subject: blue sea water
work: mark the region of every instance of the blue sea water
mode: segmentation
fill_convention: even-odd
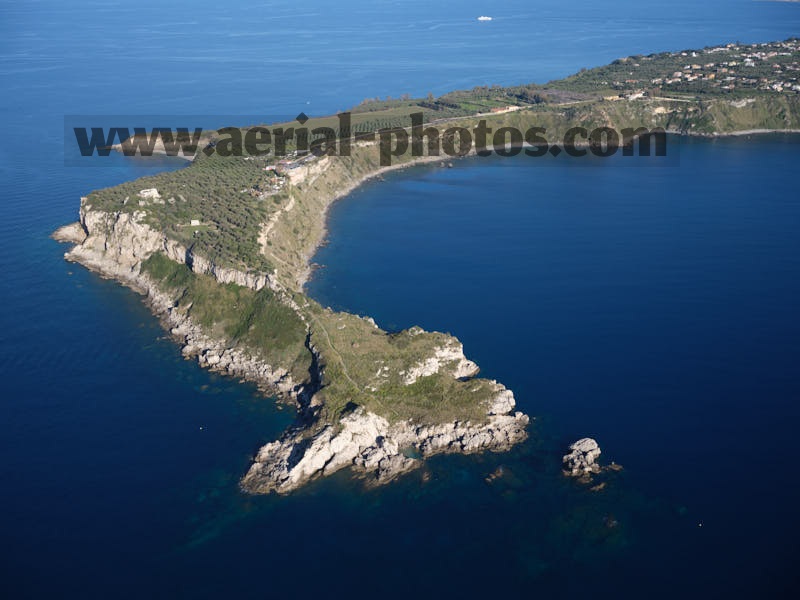
[[[220,378],[185,361],[135,294],[60,259],[64,249],[47,237],[56,226],[74,219],[81,194],[144,174],[139,165],[83,169],[63,165],[63,117],[75,114],[322,114],[349,107],[367,96],[434,93],[481,84],[546,81],[620,56],[727,42],[784,39],[800,31],[800,7],[793,3],[735,1],[619,2],[368,2],[308,3],[112,2],[0,3],[0,112],[5,136],[0,149],[1,396],[0,403],[0,595],[7,598],[210,597],[415,597],[430,595],[523,597],[790,597],[797,584],[799,486],[793,465],[800,384],[796,375],[800,278],[800,209],[794,175],[798,141],[786,136],[681,142],[678,166],[628,169],[615,158],[596,164],[497,158],[457,160],[453,168],[420,167],[370,183],[333,207],[329,243],[314,259],[323,265],[308,287],[314,297],[335,307],[372,315],[387,329],[418,325],[456,334],[486,374],[512,387],[521,408],[537,417],[530,442],[508,454],[433,459],[427,484],[417,472],[384,489],[367,491],[343,473],[286,498],[242,496],[235,486],[256,447],[281,433],[293,417],[247,385]],[[601,493],[561,479],[557,462],[565,444],[585,434],[598,438],[608,459],[626,466]],[[491,485],[483,478],[501,464],[508,475]],[[479,14],[493,15],[492,23],[476,23]]]

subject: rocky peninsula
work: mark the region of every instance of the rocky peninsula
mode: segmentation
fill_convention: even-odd
[[[329,205],[368,179],[384,173],[380,146],[365,135],[387,126],[404,126],[409,114],[422,111],[427,125],[438,129],[444,141],[447,127],[473,127],[479,117],[492,128],[544,126],[555,140],[572,127],[659,128],[676,133],[715,134],[749,130],[800,130],[800,103],[795,93],[755,87],[744,101],[710,84],[703,98],[649,93],[622,91],[613,96],[615,66],[611,65],[543,86],[487,87],[425,99],[392,101],[383,106],[363,105],[352,110],[355,141],[348,155],[316,156],[290,144],[286,155],[232,156],[199,152],[189,166],[91,193],[80,200],[79,221],[56,230],[54,238],[74,245],[64,257],[140,292],[188,357],[214,371],[256,383],[266,393],[297,408],[297,422],[278,439],[261,447],[240,484],[249,493],[290,492],[315,478],[348,468],[377,485],[419,466],[425,458],[438,453],[503,451],[524,440],[529,417],[516,409],[514,394],[499,382],[478,377],[478,366],[464,355],[462,344],[452,335],[413,328],[397,332],[382,331],[370,318],[324,308],[303,292],[313,254],[325,235],[325,220]],[[686,59],[678,53],[626,59],[620,70],[643,69],[651,82]],[[600,450],[582,443],[568,463],[571,472],[585,472]],[[409,150],[393,154],[393,169],[440,157],[416,155]],[[336,117],[318,117],[305,124],[310,128],[335,127]],[[780,64],[797,64],[797,49],[792,46]],[[725,52],[751,52],[738,47]],[[207,144],[219,143],[213,134]]]
[[[76,244],[64,257],[144,294],[150,307],[181,346],[183,354],[213,371],[257,383],[264,392],[296,404],[299,422],[280,439],[261,448],[241,484],[244,490],[255,493],[288,492],[315,478],[350,466],[374,483],[382,483],[418,466],[425,457],[439,453],[506,449],[525,438],[528,416],[516,411],[513,393],[497,382],[473,378],[479,368],[465,357],[460,342],[444,334],[429,334],[416,327],[392,336],[382,331],[370,320],[321,308],[307,299],[303,305],[271,277],[221,267],[192,255],[191,251],[141,223],[141,215],[122,215],[93,210],[84,203],[80,222],[63,227],[53,235],[57,240]],[[297,342],[308,359],[304,371],[291,362],[265,356],[263,349],[242,339],[233,339],[191,315],[193,301],[183,304],[187,288],[175,288],[153,273],[153,262],[178,266],[182,273],[212,286],[226,286],[254,292],[257,302],[269,294],[275,312],[284,306],[286,321],[296,320],[304,328]],[[402,386],[423,397],[437,389],[452,389],[453,398],[468,405],[461,408],[443,398],[441,406],[428,409],[383,405],[379,388]],[[338,339],[348,325],[357,330],[356,339],[365,334],[386,347],[383,355],[369,356],[375,371],[365,384],[360,372],[363,356],[337,350]],[[364,385],[360,392],[348,394],[334,404],[328,372],[338,368],[351,385]],[[435,421],[423,418],[427,412],[443,415]],[[394,348],[401,339],[413,352]],[[363,402],[363,395],[373,396],[373,402]],[[451,380],[437,386],[432,379]],[[391,365],[396,360],[405,370]]]

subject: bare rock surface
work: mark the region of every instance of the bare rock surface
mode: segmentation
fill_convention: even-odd
[[[565,468],[565,473],[570,476],[577,477],[599,473],[602,468],[595,462],[601,453],[599,446],[595,440],[589,437],[578,440],[569,446],[570,452],[562,457]]]
[[[525,439],[528,417],[520,412],[512,412],[514,407],[513,393],[498,383],[497,395],[487,408],[488,420],[484,423],[457,422],[420,426],[407,421],[391,424],[385,419],[360,408],[340,420],[338,429],[329,425],[313,436],[306,430],[288,432],[281,440],[267,444],[260,449],[253,464],[241,482],[243,489],[255,493],[274,491],[281,493],[290,492],[312,479],[349,467],[362,474],[374,483],[384,483],[421,465],[422,459],[435,454],[459,452],[468,454],[485,450],[502,451]]]

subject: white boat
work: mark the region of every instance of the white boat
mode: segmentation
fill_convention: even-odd
[[[488,16],[480,16],[476,19],[479,21],[491,21],[492,19],[492,17]]]

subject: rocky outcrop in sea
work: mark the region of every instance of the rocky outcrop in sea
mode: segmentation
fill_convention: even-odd
[[[589,437],[578,440],[569,446],[570,452],[562,457],[566,474],[575,477],[582,477],[593,474],[599,473],[601,470],[600,466],[596,461],[601,453],[599,446],[595,440]]]

